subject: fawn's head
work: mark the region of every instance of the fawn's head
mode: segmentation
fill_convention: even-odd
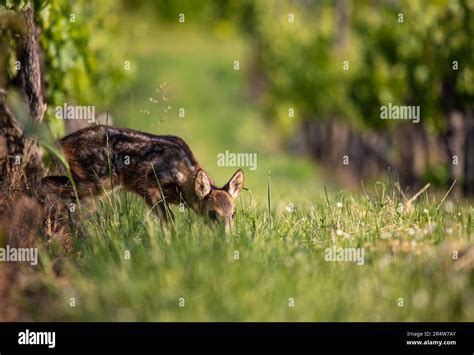
[[[232,225],[235,214],[234,211],[234,201],[243,189],[244,179],[243,171],[239,168],[234,174],[228,182],[222,188],[218,188],[212,185],[208,176],[203,170],[199,170],[196,175],[194,183],[194,189],[199,201],[198,204],[198,212],[209,221],[212,222],[223,224],[228,231]]]

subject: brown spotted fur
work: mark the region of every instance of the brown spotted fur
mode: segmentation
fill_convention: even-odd
[[[239,169],[222,189],[214,186],[186,143],[180,137],[154,135],[133,130],[100,125],[89,127],[73,133],[61,139],[60,143],[62,151],[68,163],[78,198],[97,195],[104,191],[114,188],[122,188],[136,193],[143,197],[149,206],[154,209],[161,220],[167,222],[171,211],[167,208],[168,204],[183,204],[208,219],[221,222],[227,227],[231,226],[234,213],[234,201],[243,187],[243,171]],[[55,193],[65,197],[73,198],[75,194],[73,186],[67,176],[47,176],[42,181],[46,192]],[[128,158],[130,164],[126,164]]]

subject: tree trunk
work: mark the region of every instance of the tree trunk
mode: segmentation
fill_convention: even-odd
[[[24,144],[23,134],[21,129],[13,115],[7,106],[6,101],[6,92],[0,88],[0,167],[5,160],[14,158],[15,156],[23,154]],[[3,177],[3,170],[2,175]]]
[[[18,58],[21,64],[20,74],[23,90],[27,100],[31,119],[36,122],[42,122],[46,108],[43,97],[43,90],[41,70],[41,62],[42,52],[38,42],[39,30],[38,26],[34,23],[34,11],[30,8],[24,12],[26,27],[20,38],[19,45]]]

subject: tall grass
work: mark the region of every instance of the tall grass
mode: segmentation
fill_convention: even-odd
[[[228,235],[204,225],[197,215],[176,211],[175,229],[171,230],[170,241],[165,238],[156,218],[148,215],[147,208],[141,200],[132,195],[111,193],[110,198],[103,198],[94,211],[86,205],[79,211],[81,228],[76,229],[73,257],[67,259],[64,268],[66,276],[61,283],[44,276],[56,301],[49,310],[33,309],[34,318],[44,320],[113,320],[174,321],[460,321],[472,320],[474,313],[472,277],[472,261],[468,260],[473,237],[473,207],[466,205],[454,205],[450,202],[436,213],[437,201],[428,196],[413,205],[410,211],[401,209],[393,193],[386,193],[384,188],[367,199],[344,193],[337,194],[329,209],[323,198],[291,212],[272,210],[274,225],[267,224],[265,206],[244,206],[244,213],[239,210],[234,230]],[[333,246],[365,248],[365,262],[360,266],[352,262],[333,262],[325,260],[325,250]],[[54,255],[47,246],[42,252],[51,255],[51,264],[44,260],[43,267],[47,270],[54,263]],[[298,206],[303,206],[303,199],[295,201]],[[71,296],[75,301],[75,307],[70,307]],[[294,299],[294,307],[289,306],[289,299]]]

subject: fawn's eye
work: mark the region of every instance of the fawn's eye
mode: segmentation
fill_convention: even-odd
[[[232,219],[235,219],[235,212],[233,212],[232,217]]]
[[[216,212],[211,210],[211,211],[208,212],[209,218],[214,221],[217,221],[217,216]]]

